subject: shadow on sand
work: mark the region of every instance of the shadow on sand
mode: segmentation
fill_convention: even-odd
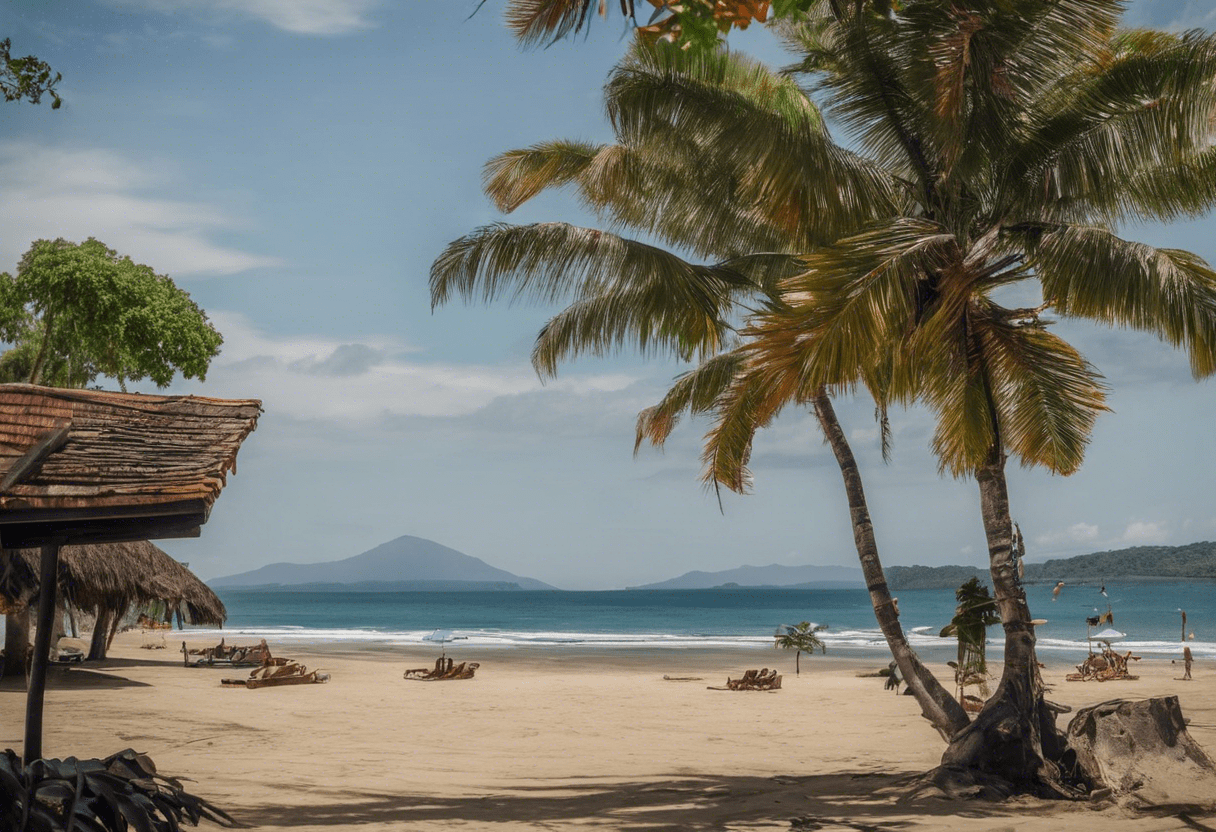
[[[227,808],[242,822],[268,826],[339,826],[378,823],[430,822],[435,824],[464,822],[519,823],[560,826],[580,822],[612,829],[647,830],[723,829],[728,824],[770,823],[791,824],[798,830],[857,830],[861,832],[899,832],[915,825],[907,815],[970,818],[1018,817],[1037,813],[1034,806],[928,800],[912,804],[899,802],[919,773],[904,772],[889,774],[845,773],[802,777],[737,777],[715,776],[674,777],[658,782],[607,782],[592,780],[580,785],[567,780],[545,787],[518,787],[481,796],[450,797],[422,794],[388,794],[354,790],[319,794],[315,788],[299,789],[310,796],[290,803]],[[1046,805],[1040,810],[1046,813],[1060,808]]]
[[[48,669],[47,680],[47,690],[112,689],[136,687],[151,687],[148,683],[133,680],[125,677],[78,665],[68,667],[54,666]],[[26,681],[24,677],[10,677],[0,680],[0,693],[20,693],[23,697],[26,692]]]

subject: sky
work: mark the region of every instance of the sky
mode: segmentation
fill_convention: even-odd
[[[199,538],[159,544],[207,580],[279,561],[314,562],[350,557],[403,534],[429,538],[510,571],[569,589],[611,589],[748,564],[856,564],[840,473],[809,415],[790,409],[756,438],[751,495],[717,497],[699,482],[701,423],[682,424],[664,450],[632,454],[635,414],[658,400],[684,365],[628,354],[573,362],[543,385],[528,363],[532,339],[556,307],[454,304],[430,310],[429,265],[449,242],[485,223],[550,221],[596,225],[568,193],[547,194],[504,218],[479,190],[482,164],[503,151],[557,138],[612,140],[602,109],[601,84],[629,41],[620,16],[596,21],[588,37],[525,52],[502,24],[503,1],[420,0],[13,0],[0,6],[0,37],[12,38],[14,55],[36,54],[62,74],[63,107],[4,104],[0,110],[0,271],[12,271],[33,239],[97,239],[172,278],[204,308],[226,341],[203,382],[177,379],[167,392],[263,400],[264,413]],[[1055,330],[1073,341],[1106,376],[1113,412],[1100,417],[1083,469],[1067,478],[1009,466],[1011,504],[1033,560],[1148,544],[1180,544],[1216,538],[1214,381],[1194,382],[1185,358],[1146,335],[1061,322]],[[933,422],[923,409],[893,411],[893,459],[882,463],[872,403],[860,398],[836,404],[861,465],[884,564],[984,564],[986,558],[975,483],[939,475],[928,446]],[[1129,6],[1128,23],[1174,29],[1216,27],[1216,11],[1203,0],[1137,1]],[[1186,248],[1216,263],[1216,220],[1123,229],[1125,237]],[[755,28],[731,37],[732,47],[779,66],[790,61],[767,32]]]

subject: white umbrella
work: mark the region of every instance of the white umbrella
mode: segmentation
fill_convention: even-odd
[[[1116,641],[1125,638],[1127,635],[1111,628],[1107,628],[1099,632],[1088,637],[1090,641],[1101,641],[1105,643],[1109,646],[1112,641]]]

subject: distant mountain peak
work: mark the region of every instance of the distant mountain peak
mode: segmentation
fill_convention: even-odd
[[[856,567],[810,565],[792,566],[776,564],[761,567],[747,565],[732,569],[713,572],[694,570],[670,580],[628,588],[633,589],[704,589],[720,587],[725,584],[735,584],[741,586],[800,586],[809,584],[853,585],[864,586],[861,570]]]
[[[416,584],[429,583],[446,586],[461,582],[485,584],[516,584],[522,589],[555,589],[550,585],[491,566],[480,559],[425,538],[409,535],[403,535],[357,555],[334,561],[304,564],[287,562],[270,564],[251,571],[217,578],[209,582],[212,587],[221,588],[271,586],[285,587],[312,584],[336,585],[357,584],[362,588],[375,583]]]

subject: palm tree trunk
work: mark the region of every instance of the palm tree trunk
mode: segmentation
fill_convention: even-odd
[[[907,642],[898,618],[898,612],[885,580],[859,471],[850,447],[827,394],[821,390],[812,399],[813,408],[825,437],[835,456],[841,471],[849,504],[856,548],[877,621],[905,681],[922,710],[922,714],[947,741],[970,723],[969,717],[961,705],[923,664]]]
[[[1070,764],[1065,772],[1060,768],[1068,749],[1066,738],[1056,727],[1056,714],[1044,699],[1044,688],[1035,651],[1035,635],[1023,587],[1018,581],[1004,464],[1004,453],[995,445],[976,476],[981,498],[981,510],[989,549],[990,573],[1005,635],[1004,669],[997,689],[973,723],[953,738],[932,778],[947,789],[994,789],[996,794],[1029,793],[1047,797],[1073,796],[1088,789],[1083,777]]]

